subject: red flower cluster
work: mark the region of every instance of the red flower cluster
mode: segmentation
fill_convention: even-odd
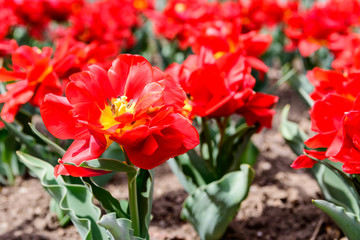
[[[91,2],[81,0],[0,0],[0,19],[3,23],[0,27],[0,43],[10,32],[10,28],[16,26],[21,26],[26,27],[31,36],[41,40],[51,37],[56,36],[56,38],[64,32],[64,26],[58,26],[55,33],[51,33],[49,27],[50,21],[64,22],[68,25],[73,38],[86,43],[96,42],[116,44],[118,48],[127,49],[133,46],[135,39],[132,32],[133,28],[139,26],[140,22],[138,17],[139,13],[153,7],[153,2],[149,0],[106,0]]]
[[[214,34],[225,38],[229,38],[236,42],[241,33],[247,33],[254,30],[258,31],[265,25],[273,25],[281,20],[283,15],[283,8],[276,0],[272,1],[266,1],[262,0],[254,1],[242,1],[236,2],[230,1],[222,3],[218,2],[209,2],[205,0],[189,1],[191,0],[170,0],[163,12],[147,11],[147,16],[155,23],[155,31],[169,39],[178,39],[181,48],[186,48],[190,46],[194,47],[202,37],[206,36],[211,38]]]
[[[210,49],[202,47],[199,55],[192,55],[181,65],[175,63],[170,66],[166,72],[173,76],[181,85],[190,97],[188,103],[190,107],[191,115],[195,115],[213,117],[229,116],[234,113],[238,113],[244,116],[248,124],[252,125],[257,122],[262,126],[270,128],[272,118],[274,111],[270,109],[279,99],[275,96],[254,92],[255,79],[250,74],[251,68],[246,58],[240,52],[232,53],[226,53],[218,59],[216,54]]]
[[[135,37],[133,36],[132,29],[140,24],[138,17],[138,10],[134,7],[133,0],[103,0],[101,1],[97,1],[91,4],[87,4],[82,8],[70,17],[69,21],[71,26],[70,27],[71,34],[76,40],[88,43],[94,42],[103,43],[113,43],[121,49],[129,49],[135,44]]]
[[[8,19],[11,18],[11,21],[2,21],[4,25],[13,26],[18,25],[27,27],[31,35],[39,39],[43,39],[43,34],[51,20],[58,21],[64,21],[68,20],[69,16],[74,13],[84,5],[84,0],[5,0],[0,2],[0,16]],[[0,38],[1,40],[1,33]]]
[[[333,161],[343,162],[343,171],[347,173],[354,174],[360,173],[360,163],[359,159],[360,153],[360,130],[359,126],[360,120],[360,74],[358,70],[350,72],[348,71],[341,72],[326,70],[316,68],[307,75],[310,81],[315,87],[312,97],[315,101],[310,113],[312,127],[312,131],[317,132],[317,134],[306,141],[305,145],[313,150],[303,150],[308,154],[313,157],[320,160],[327,158]],[[317,162],[304,155],[297,158],[291,166],[295,168],[310,168]]]
[[[62,88],[59,80],[54,70],[54,62],[51,58],[52,50],[51,48],[46,47],[41,50],[35,47],[21,46],[15,50],[15,51],[12,55],[12,62],[13,70],[9,71],[4,68],[0,68],[0,82],[5,82],[16,81],[6,85],[7,92],[0,96],[0,103],[5,103],[1,112],[1,118],[8,122],[12,122],[16,114],[22,105],[29,102],[35,106],[39,106],[46,93],[62,94]],[[1,121],[0,126],[1,128],[3,125]]]
[[[335,58],[332,63],[331,67],[338,70],[342,70],[353,71],[357,69],[360,69],[360,34],[356,33],[351,33],[346,37],[345,42],[345,46],[341,51],[335,52]]]
[[[12,52],[12,61],[11,70],[8,70],[4,67],[0,68],[0,82],[9,82],[16,81],[6,85],[7,92],[0,96],[0,103],[5,103],[1,112],[1,118],[9,123],[13,122],[15,116],[22,105],[28,102],[34,106],[39,107],[44,97],[47,93],[52,93],[58,95],[63,95],[63,88],[66,84],[70,75],[79,71],[88,69],[88,64],[96,63],[106,68],[110,68],[112,59],[114,59],[118,49],[113,43],[101,44],[94,42],[87,44],[72,39],[70,35],[65,36],[67,37],[56,40],[56,50],[52,57],[53,51],[49,46],[42,49],[25,45],[18,47],[15,41],[10,41],[10,44],[3,44],[9,47],[8,52]],[[0,43],[0,51],[7,48],[2,49]],[[4,127],[1,121],[0,127]]]
[[[84,161],[98,158],[113,141],[122,146],[132,163],[140,168],[149,169],[154,168],[170,158],[184,153],[198,145],[199,141],[198,133],[189,120],[179,113],[185,105],[186,94],[176,82],[157,68],[151,66],[149,62],[141,56],[125,55],[120,55],[113,63],[108,72],[96,65],[89,66],[89,70],[74,74],[70,78],[70,82],[66,88],[66,98],[52,94],[46,96],[40,110],[45,124],[51,133],[59,139],[75,139],[55,170],[55,174],[78,176],[92,176],[104,174],[105,172],[91,170],[67,164],[72,163],[78,165]]]
[[[331,0],[329,1],[315,3],[309,10],[300,10],[296,7],[289,8],[285,20],[286,25],[285,33],[291,41],[285,48],[289,50],[294,50],[297,46],[301,54],[301,55],[307,57],[323,46],[325,46],[332,51],[341,51],[345,46],[345,38],[350,33],[351,27],[357,25],[360,14],[360,5],[359,1],[355,0],[346,1],[346,5],[342,0]]]

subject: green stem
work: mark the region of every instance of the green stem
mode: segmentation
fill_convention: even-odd
[[[220,134],[220,140],[218,145],[218,149],[222,149],[221,148],[225,139],[225,133],[226,127],[228,123],[229,117],[225,117],[223,120],[223,122],[221,118],[216,118],[216,122],[217,122]]]
[[[134,231],[134,236],[140,237],[140,224],[139,217],[138,200],[137,191],[136,178],[135,176],[132,180],[131,177],[128,172],[127,176],[128,178],[128,186],[129,198],[130,216],[132,223],[132,227]],[[124,153],[127,164],[132,165],[127,155],[124,150]]]
[[[213,154],[213,148],[210,133],[208,123],[208,119],[204,117],[202,119],[202,125],[204,133],[205,140],[207,145],[208,145],[209,156],[210,158],[210,162],[212,166],[215,166]]]
[[[274,92],[277,88],[286,82],[296,74],[296,70],[295,69],[291,69],[279,79],[267,92],[270,93]]]

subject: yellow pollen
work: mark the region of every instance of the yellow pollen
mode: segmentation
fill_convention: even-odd
[[[139,10],[143,10],[147,8],[148,6],[148,2],[145,0],[134,0],[133,5],[135,8]]]
[[[34,48],[33,48],[37,54],[41,54],[42,52],[42,50],[36,47]]]
[[[190,112],[191,113],[193,108],[189,101],[190,101],[190,99],[186,99],[184,102],[185,104],[182,109],[182,110],[181,114],[186,117],[188,118],[190,116]]]
[[[135,106],[132,99],[128,102],[126,96],[122,96],[115,99],[109,100],[107,100],[107,104],[103,110],[102,109],[102,113],[100,117],[100,122],[103,126],[103,129],[108,129],[114,126],[119,124],[119,122],[115,120],[115,118],[125,113],[133,113]]]
[[[220,58],[226,54],[227,53],[223,51],[219,51],[215,53],[214,56],[215,59],[219,59]]]
[[[35,81],[31,81],[29,84],[29,86],[32,86],[42,82],[48,75],[52,73],[53,69],[53,67],[52,66],[48,66],[42,73]]]
[[[174,6],[176,7],[174,8],[176,12],[181,13],[185,11],[186,9],[186,5],[183,3],[178,3]]]

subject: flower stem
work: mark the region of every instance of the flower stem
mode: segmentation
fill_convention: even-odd
[[[208,147],[209,154],[210,160],[210,162],[213,167],[217,165],[216,164],[214,161],[213,152],[213,145],[212,145],[210,132],[208,124],[208,119],[204,117],[200,119],[202,119],[202,125],[204,133],[205,140]]]
[[[130,216],[132,223],[132,227],[134,231],[134,236],[140,237],[140,223],[139,218],[138,199],[137,193],[136,176],[132,179],[128,172],[127,176],[128,178],[128,186],[129,198]],[[124,152],[127,164],[132,165],[132,164],[129,160],[127,154]]]

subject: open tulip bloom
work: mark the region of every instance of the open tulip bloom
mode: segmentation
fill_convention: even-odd
[[[98,158],[113,142],[118,143],[123,149],[132,164],[142,169],[151,169],[161,164],[170,158],[184,153],[198,145],[199,141],[198,133],[189,120],[180,113],[185,104],[186,96],[184,92],[178,84],[156,67],[152,67],[148,61],[141,56],[125,55],[120,55],[113,63],[108,72],[95,65],[90,66],[88,71],[77,73],[70,77],[70,82],[66,88],[66,97],[50,94],[46,96],[40,108],[42,117],[46,126],[53,135],[61,139],[74,139],[74,141],[60,161],[60,165],[56,166],[55,175],[94,176],[104,174],[104,172],[91,170],[67,164],[72,163],[78,166],[84,161]]]
[[[99,158],[114,141],[119,144],[125,155],[126,162],[122,162],[124,168],[128,169],[129,199],[130,214],[135,237],[146,237],[147,233],[140,232],[139,221],[139,212],[137,184],[130,170],[134,169],[151,169],[161,164],[170,158],[180,155],[195,147],[199,144],[199,136],[197,130],[192,125],[191,121],[181,114],[186,98],[185,93],[175,81],[156,67],[152,67],[146,59],[140,56],[125,54],[117,57],[108,71],[96,65],[89,66],[89,70],[78,73],[72,75],[65,91],[66,97],[50,94],[46,95],[40,109],[43,120],[46,126],[55,137],[62,139],[75,139],[55,168],[55,175],[69,175],[77,177],[88,177],[102,175],[118,169],[96,169],[78,166]],[[135,176],[141,174],[136,170]],[[147,185],[146,181],[139,183]]]

